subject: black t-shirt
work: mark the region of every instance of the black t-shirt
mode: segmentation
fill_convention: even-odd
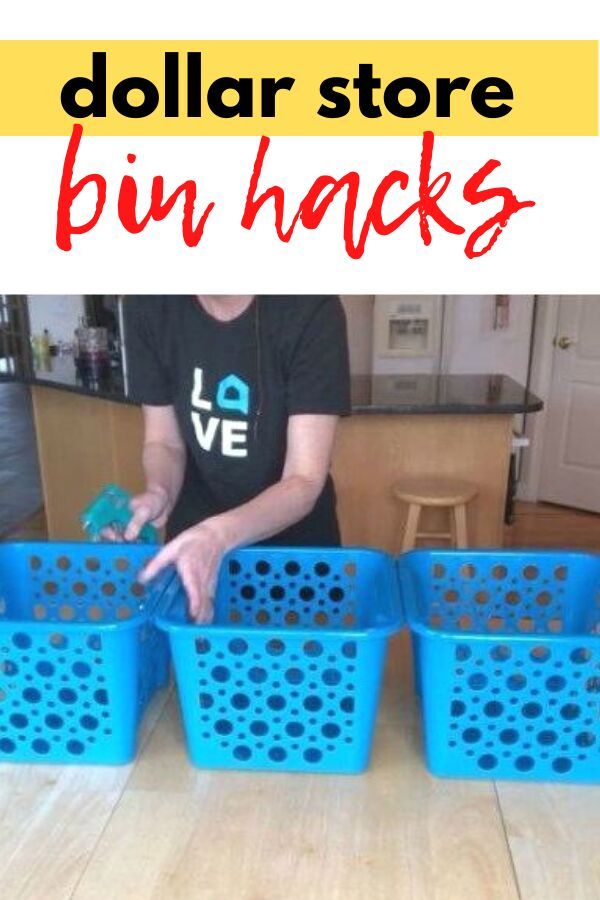
[[[295,414],[322,414],[347,415],[350,411],[348,354],[345,316],[339,298],[331,296],[257,296],[245,311],[232,321],[222,322],[209,315],[193,296],[147,296],[128,298],[125,303],[126,340],[130,397],[147,406],[173,405],[188,452],[183,487],[166,529],[169,538],[207,517],[227,511],[255,497],[281,478],[285,459],[288,417]],[[333,485],[330,476],[312,512],[305,519],[276,536],[269,543],[324,546],[340,544]]]

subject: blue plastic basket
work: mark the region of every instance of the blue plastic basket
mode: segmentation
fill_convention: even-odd
[[[177,578],[173,583],[171,607],[157,623],[169,633],[190,759],[198,767],[348,773],[362,771],[368,764],[388,637],[401,626],[400,600],[393,562],[382,552],[360,549],[250,548],[231,553],[220,570],[213,626],[200,626],[186,623],[184,598]]]
[[[0,761],[20,762],[122,764],[130,761],[135,754],[137,729],[145,709],[155,690],[167,682],[169,663],[168,643],[151,621],[151,598],[136,580],[136,574],[150,555],[148,546],[80,543],[0,543]]]
[[[417,551],[404,555],[398,564],[408,621],[412,631],[417,691],[421,694],[426,755],[432,773],[445,776],[600,783],[600,556],[570,551]]]

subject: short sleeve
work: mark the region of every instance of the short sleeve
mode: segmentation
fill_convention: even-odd
[[[345,416],[350,414],[350,389],[349,358],[345,312],[338,297],[323,297],[316,305],[309,319],[304,326],[291,354],[287,383],[287,403],[288,415],[301,414],[325,414]]]
[[[172,404],[172,394],[171,381],[165,358],[164,331],[161,327],[161,319],[163,312],[156,297],[140,297],[127,297],[123,303],[125,330],[124,345],[126,349],[127,383],[129,397],[136,403],[159,406]],[[164,336],[161,344],[161,331]]]

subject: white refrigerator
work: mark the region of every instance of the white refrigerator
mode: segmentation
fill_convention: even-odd
[[[377,295],[374,304],[372,370],[374,375],[395,375],[425,373],[460,374],[505,374],[525,385],[528,379],[534,308],[534,296],[430,295]]]

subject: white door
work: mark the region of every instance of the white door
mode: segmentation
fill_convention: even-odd
[[[588,297],[574,296],[561,298],[555,344],[551,387],[547,404],[547,420],[544,438],[540,499],[600,513],[600,296]]]

